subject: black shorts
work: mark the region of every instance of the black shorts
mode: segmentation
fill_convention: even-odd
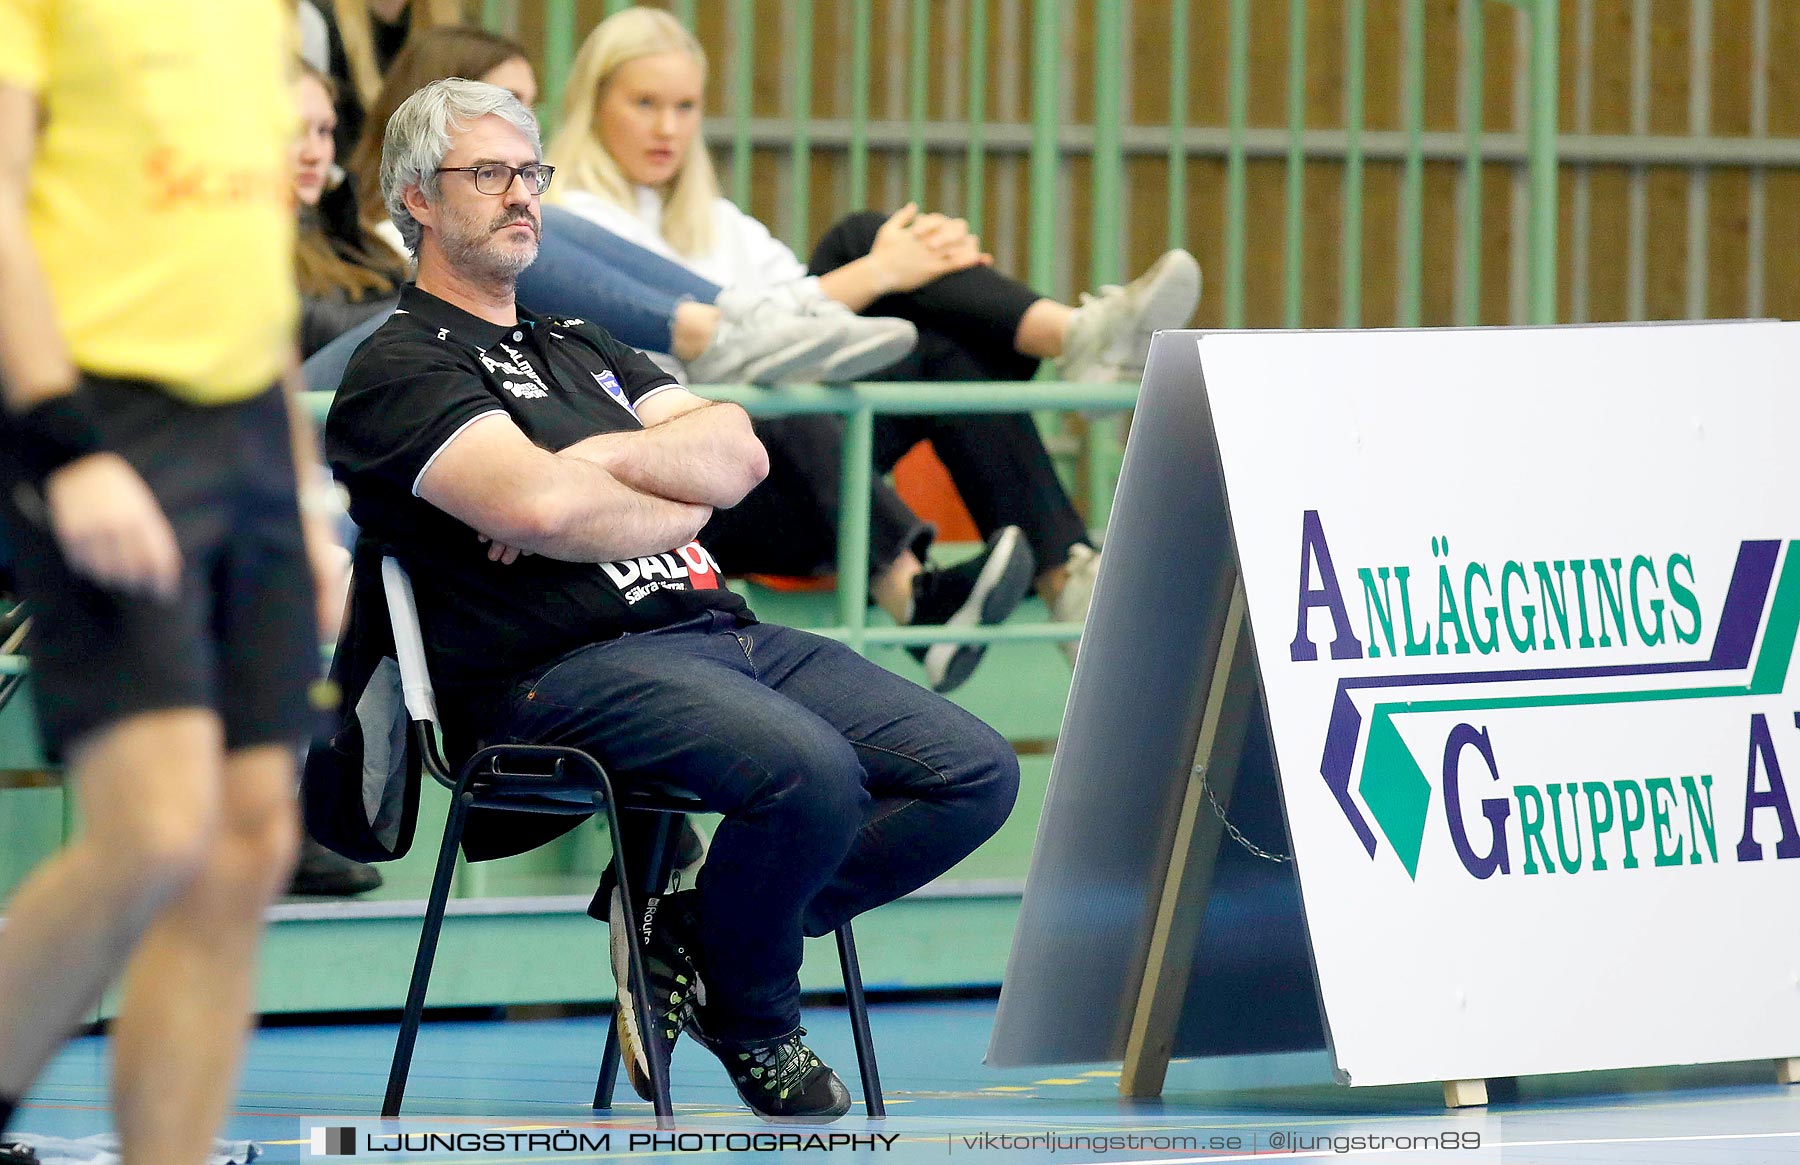
[[[29,601],[34,623],[27,645],[43,736],[56,754],[87,733],[135,713],[202,706],[221,715],[227,748],[304,741],[312,725],[307,690],[320,671],[313,586],[299,521],[286,404],[278,387],[238,404],[207,406],[182,402],[151,384],[91,377],[83,382],[107,446],[130,462],[149,484],[173,527],[183,557],[180,593],[170,601],[104,589],[72,574],[44,522],[42,502],[34,485],[21,479],[18,460],[0,448],[0,519],[5,523],[19,594]]]

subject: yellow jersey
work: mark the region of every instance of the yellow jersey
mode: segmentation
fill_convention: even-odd
[[[44,117],[29,181],[28,218],[32,241],[49,283],[59,325],[79,367],[95,374],[155,381],[175,396],[199,403],[224,403],[249,397],[274,382],[293,353],[297,300],[293,278],[294,211],[289,150],[298,125],[291,89],[291,18],[279,0],[0,0],[0,81],[34,93]]]

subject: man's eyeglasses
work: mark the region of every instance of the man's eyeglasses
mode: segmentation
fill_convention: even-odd
[[[527,190],[534,195],[542,195],[548,189],[555,170],[554,166],[541,163],[531,163],[519,168],[497,162],[477,166],[439,168],[435,173],[465,172],[473,175],[477,191],[485,195],[498,196],[507,193],[516,177],[523,179]]]

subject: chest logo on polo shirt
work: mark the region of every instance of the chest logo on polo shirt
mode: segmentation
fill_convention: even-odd
[[[625,602],[630,605],[659,590],[688,590],[719,589],[721,585],[719,564],[699,542],[694,541],[669,552],[598,564],[619,590]]]
[[[635,409],[627,398],[621,385],[614,373],[609,370],[593,374],[595,380],[619,405],[636,416]]]
[[[499,374],[502,379],[502,387],[516,397],[524,399],[548,398],[549,393],[541,377],[522,353],[502,343],[501,350],[510,358],[510,362],[491,357],[485,350],[478,355],[485,369],[492,374]],[[505,378],[511,376],[526,378],[520,381]]]

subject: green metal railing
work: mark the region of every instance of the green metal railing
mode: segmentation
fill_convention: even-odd
[[[978,383],[902,382],[861,384],[839,387],[806,385],[765,388],[753,386],[697,386],[696,391],[710,399],[739,403],[755,417],[834,414],[844,417],[840,497],[846,500],[838,516],[837,581],[837,626],[819,632],[840,638],[860,652],[870,646],[917,645],[940,642],[1066,641],[1080,637],[1080,623],[1018,622],[1000,626],[960,628],[899,626],[868,627],[868,563],[874,420],[879,415],[939,415],[1042,411],[1124,411],[1135,407],[1137,384],[1080,384],[1037,381]]]
[[[768,387],[745,385],[700,385],[694,390],[707,398],[739,404],[758,419],[807,415],[836,415],[844,417],[840,496],[846,500],[837,517],[837,624],[818,633],[841,639],[860,652],[871,646],[898,646],[946,642],[999,642],[1066,641],[1080,637],[1080,623],[1022,622],[986,627],[868,627],[868,566],[874,451],[874,420],[877,415],[944,415],[1051,410],[1125,411],[1135,407],[1137,385],[1114,383],[1006,382],[985,383],[895,382],[839,386],[799,385]],[[306,403],[314,419],[322,424],[333,395],[327,392],[306,393]],[[0,656],[0,675],[5,674],[6,658]]]
[[[1193,45],[1181,34],[1168,36],[1167,125],[1148,136],[1126,116],[1128,88],[1134,7],[1123,0],[1026,0],[1005,10],[1029,13],[1011,44],[1027,71],[1028,108],[990,119],[991,25],[1002,5],[986,0],[917,0],[880,9],[888,24],[877,31],[874,0],[844,0],[832,10],[849,30],[848,76],[835,58],[816,71],[815,39],[822,21],[813,0],[731,0],[720,6],[727,44],[709,46],[726,111],[715,123],[714,144],[728,156],[728,190],[741,206],[751,204],[751,159],[760,148],[783,155],[788,201],[780,232],[798,252],[809,248],[813,220],[870,204],[871,159],[879,154],[903,160],[905,196],[927,203],[927,161],[933,155],[961,162],[961,212],[982,230],[991,156],[1022,158],[1027,179],[1026,278],[1041,293],[1063,296],[1070,236],[1087,234],[1089,286],[1117,281],[1125,271],[1126,155],[1163,155],[1169,247],[1187,242],[1189,159],[1224,157],[1222,323],[1245,327],[1247,270],[1252,246],[1281,246],[1280,324],[1302,326],[1309,277],[1305,263],[1307,177],[1320,161],[1341,161],[1343,209],[1338,280],[1341,326],[1364,324],[1364,192],[1370,159],[1400,164],[1396,322],[1418,325],[1424,296],[1426,0],[1400,0],[1400,132],[1368,131],[1368,0],[1227,0],[1226,126],[1190,125]],[[1482,108],[1487,69],[1485,28],[1496,10],[1514,9],[1529,41],[1524,130],[1527,213],[1527,321],[1556,320],[1557,0],[1459,0],[1459,167],[1457,323],[1481,321],[1481,178],[1492,153]],[[707,388],[764,416],[828,413],[845,417],[844,497],[867,497],[875,415],[1023,410],[1128,411],[1135,386],[866,384],[849,388]],[[867,624],[867,507],[847,506],[840,516],[837,632],[856,646],[927,642],[952,636],[942,629],[870,628]],[[1336,2],[1344,17],[1342,134],[1308,122],[1308,19]],[[1252,35],[1280,16],[1286,21],[1285,125],[1250,125]],[[558,109],[579,35],[577,0],[542,0],[545,110]],[[1279,231],[1252,235],[1246,174],[1252,159],[1280,159],[1286,172]],[[1091,37],[1091,115],[1086,125],[1069,125],[1065,113],[1076,23],[1085,17]],[[843,205],[814,211],[814,156],[841,149],[846,155]],[[904,54],[903,78],[885,121],[875,118],[877,43]],[[1069,161],[1089,157],[1091,210],[1085,223],[1073,222],[1065,195]],[[1109,450],[1088,442],[1089,514],[1103,514],[1110,491]],[[779,116],[758,116],[755,66],[772,52],[779,54]],[[1036,625],[968,630],[970,640],[1072,638],[1073,629]],[[848,119],[815,118],[815,91],[846,80]],[[517,27],[518,0],[484,0],[482,16],[493,27]],[[1185,30],[1194,7],[1188,0],[1169,0],[1169,29]],[[666,5],[692,27],[698,6],[690,0]],[[945,90],[953,61],[962,63],[960,84]],[[626,0],[604,0],[607,16],[628,6]]]
[[[1280,248],[1281,308],[1267,323],[1302,326],[1309,282],[1332,276],[1305,270],[1307,178],[1320,162],[1342,165],[1343,211],[1337,272],[1339,325],[1360,326],[1366,319],[1364,213],[1366,166],[1372,159],[1400,165],[1395,319],[1404,326],[1420,323],[1424,298],[1426,159],[1458,160],[1456,322],[1553,322],[1557,319],[1558,0],[1458,0],[1458,134],[1426,133],[1426,0],[1399,0],[1400,129],[1379,133],[1368,130],[1368,0],[1226,0],[1228,32],[1224,126],[1193,125],[1188,112],[1195,46],[1179,33],[1167,36],[1168,110],[1163,127],[1128,118],[1133,55],[1145,51],[1132,22],[1163,19],[1125,0],[1026,0],[1004,7],[993,0],[919,0],[878,10],[889,22],[878,30],[875,0],[841,0],[830,8],[849,30],[848,62],[815,59],[815,40],[827,8],[810,0],[730,0],[724,44],[709,45],[726,99],[713,139],[729,160],[729,192],[743,206],[751,202],[750,158],[760,148],[784,154],[787,188],[779,234],[804,254],[819,223],[871,203],[870,159],[877,154],[903,159],[903,197],[928,202],[927,160],[936,156],[961,165],[957,210],[985,232],[1023,238],[1021,268],[1034,289],[1066,300],[1079,287],[1115,282],[1126,272],[1127,158],[1161,154],[1167,198],[1166,246],[1189,242],[1189,159],[1220,156],[1227,166],[1221,220],[1223,263],[1221,323],[1245,327],[1247,271],[1252,248]],[[1523,310],[1519,318],[1481,318],[1481,168],[1498,160],[1517,166],[1526,203]],[[1529,47],[1513,80],[1525,92],[1520,123],[1490,131],[1482,114],[1490,19],[1511,10]],[[1308,125],[1308,82],[1334,63],[1308,53],[1308,24],[1325,13],[1343,16],[1343,109],[1331,126]],[[1252,34],[1272,36],[1285,21],[1285,117],[1281,126],[1250,125]],[[543,0],[545,110],[558,108],[578,30],[576,0]],[[990,89],[996,73],[990,24],[1007,14],[1023,14],[1013,47],[1026,74],[1028,106],[994,118]],[[1248,212],[1246,168],[1253,159],[1280,159],[1286,172],[1278,232],[1257,232]],[[984,201],[996,156],[1022,158],[1027,182],[1025,223],[993,222]],[[879,120],[871,105],[879,45],[904,56],[898,115]],[[840,206],[815,208],[814,159],[841,150],[846,156]],[[754,69],[771,52],[780,53],[780,114],[755,109]],[[1067,164],[1083,154],[1090,160],[1090,215],[1076,223],[1067,208]],[[1074,125],[1065,112],[1070,82],[1079,72],[1089,76],[1092,116]],[[837,83],[848,89],[848,118],[816,118],[816,95]],[[482,15],[494,24],[516,23],[515,0],[485,0]],[[1172,30],[1185,30],[1195,6],[1188,0],[1160,4]],[[1084,21],[1093,67],[1076,70],[1076,21]],[[1070,240],[1088,240],[1088,271],[1069,271]],[[691,24],[698,10],[692,0],[667,6]],[[626,7],[625,0],[605,0],[606,14]],[[1496,134],[1524,148],[1491,146]],[[946,87],[953,61],[961,82]]]
[[[1528,236],[1530,304],[1530,322],[1538,325],[1557,323],[1557,151],[1559,98],[1559,14],[1557,0],[1529,0],[1532,24],[1529,138],[1531,155]]]

